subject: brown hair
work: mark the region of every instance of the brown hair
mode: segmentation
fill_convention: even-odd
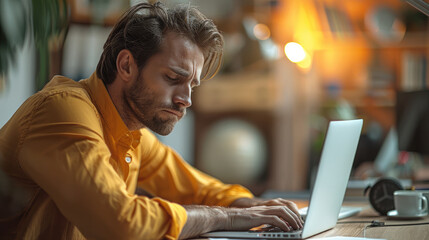
[[[137,4],[129,9],[116,24],[113,29],[104,45],[102,54],[96,70],[97,76],[102,79],[106,85],[112,83],[116,76],[117,71],[116,66],[116,60],[117,56],[122,49],[129,49],[136,61],[139,69],[142,69],[149,58],[160,51],[160,46],[164,34],[171,31],[183,35],[193,42],[200,48],[204,55],[204,64],[201,79],[211,78],[217,73],[220,68],[223,48],[223,38],[212,20],[208,19],[197,9],[188,5],[179,6],[175,8],[167,9],[160,1],[153,4],[145,3]]]

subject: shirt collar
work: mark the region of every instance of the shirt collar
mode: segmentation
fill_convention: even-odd
[[[130,132],[120,116],[102,80],[98,78],[95,72],[89,78],[81,81],[86,87],[90,95],[93,102],[100,113],[103,124],[107,125],[109,131],[117,141],[121,138],[125,136],[131,137],[138,140],[141,133],[139,130]]]

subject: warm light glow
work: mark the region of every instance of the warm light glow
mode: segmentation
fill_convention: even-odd
[[[310,69],[312,62],[312,57],[308,54],[306,54],[306,56],[302,61],[298,62],[297,63],[298,66],[302,69],[306,70]]]
[[[259,23],[260,24],[256,24],[253,29],[253,32],[256,38],[260,40],[265,40],[269,38],[271,34],[270,30],[267,25]]]
[[[294,42],[290,42],[285,45],[284,50],[286,55],[289,60],[295,63],[303,61],[306,57],[306,52],[303,47],[299,44]]]

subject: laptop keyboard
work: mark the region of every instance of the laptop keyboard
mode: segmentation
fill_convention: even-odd
[[[251,232],[282,232],[286,232],[281,229],[281,228],[274,226],[266,225],[268,226],[264,225],[259,227],[253,228],[249,231]],[[298,229],[300,230],[295,230],[289,231],[286,233],[293,233],[302,231],[302,229]]]
[[[264,238],[270,239],[272,238],[276,239],[283,238],[299,238],[301,237],[302,229],[296,230],[294,230],[286,232],[282,230],[278,227],[268,225],[264,227],[258,227],[250,230],[250,232],[254,233],[258,233],[258,236]]]

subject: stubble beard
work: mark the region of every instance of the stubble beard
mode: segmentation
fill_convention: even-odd
[[[124,101],[126,112],[125,117],[131,124],[129,125],[138,126],[137,128],[142,128],[146,127],[155,132],[161,135],[168,135],[174,128],[175,124],[177,121],[176,119],[170,118],[163,119],[157,115],[156,110],[160,108],[168,108],[177,109],[177,107],[171,106],[156,106],[156,99],[155,95],[149,88],[145,86],[142,79],[138,79],[133,85],[130,89],[124,90],[123,97],[124,95]]]

